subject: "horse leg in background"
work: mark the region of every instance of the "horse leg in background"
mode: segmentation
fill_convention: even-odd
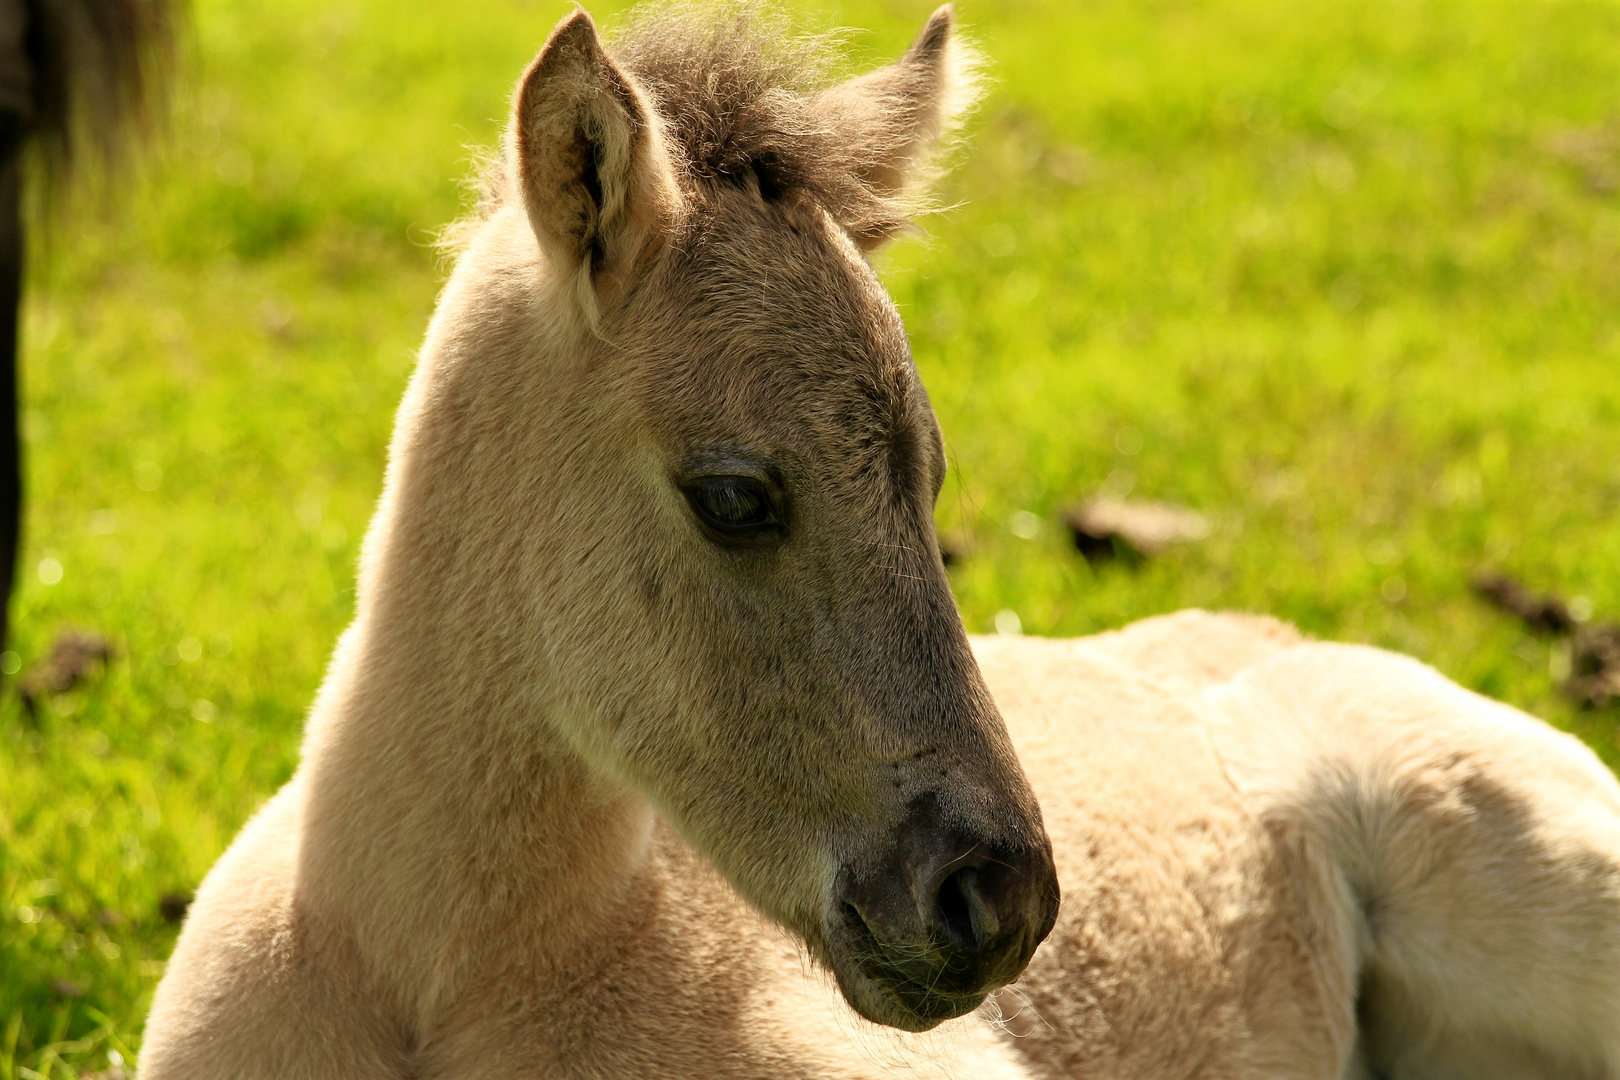
[[[20,303],[25,240],[21,214],[23,178],[21,124],[15,116],[0,116],[0,646],[6,645],[9,629],[9,603],[14,582],[21,523],[22,485],[17,362]]]
[[[29,36],[34,21],[22,0],[0,0],[0,647],[4,647],[9,637],[9,604],[13,587],[21,524],[21,455],[17,367],[22,275],[25,254],[22,209],[25,149],[37,112],[34,96],[37,90],[34,59],[29,54]]]
[[[36,185],[43,185],[42,205],[59,204],[70,178],[81,178],[87,164],[97,165],[110,178],[124,157],[128,145],[150,130],[156,108],[163,100],[172,59],[173,12],[169,0],[0,0],[0,647],[6,642],[21,526],[22,481],[18,383],[18,328],[25,249],[23,198],[28,159],[37,157]]]

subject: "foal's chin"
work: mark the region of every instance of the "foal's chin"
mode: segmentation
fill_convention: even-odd
[[[857,967],[849,972],[835,969],[835,975],[846,1002],[867,1021],[911,1032],[926,1032],[944,1022],[970,1013],[980,1006],[988,995],[984,993],[962,997],[952,997],[931,992],[927,988],[892,978],[883,973],[868,972]]]
[[[852,927],[846,918],[824,931],[823,941],[828,964],[847,1003],[867,1021],[911,1032],[924,1032],[977,1009],[996,985],[953,993],[940,988],[954,982],[951,958],[925,943],[908,950],[913,956],[899,965],[883,959],[885,950],[862,928]]]

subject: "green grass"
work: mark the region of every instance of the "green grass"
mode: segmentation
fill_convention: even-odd
[[[1614,762],[1614,712],[1576,712],[1556,695],[1547,648],[1467,594],[1467,572],[1487,563],[1591,600],[1599,617],[1620,617],[1620,208],[1619,5],[1578,0],[1101,0],[994,5],[963,0],[997,77],[947,197],[961,205],[882,259],[949,440],[954,475],[941,502],[941,526],[970,536],[973,555],[953,573],[965,619],[977,631],[1011,608],[1028,632],[1078,635],[1187,605],[1267,610],[1318,634],[1393,646],[1582,735]],[[132,1059],[147,1001],[175,933],[157,914],[160,895],[191,890],[249,812],[293,770],[302,715],[351,606],[355,546],[378,488],[389,423],[440,280],[431,237],[458,212],[470,147],[493,142],[511,81],[563,9],[561,5],[199,0],[187,80],[168,150],[111,217],[67,229],[33,271],[25,331],[30,513],[13,648],[31,662],[64,625],[106,631],[121,650],[107,677],[27,718],[9,692],[0,703],[0,1078],[74,1075]],[[1143,565],[1092,570],[1069,548],[1054,515],[1103,485],[1200,507],[1218,526],[1210,540]],[[912,2],[833,8],[866,61],[898,52],[928,6]],[[1030,540],[1008,528],[1021,510],[1044,523]],[[46,557],[64,567],[53,586],[35,572]]]

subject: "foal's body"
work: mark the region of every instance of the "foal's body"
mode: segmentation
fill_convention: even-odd
[[[1056,929],[1014,991],[1000,995],[1001,1025],[970,1017],[917,1037],[884,1031],[854,1017],[793,941],[757,915],[665,826],[650,821],[641,860],[620,877],[602,873],[567,898],[579,911],[523,891],[556,892],[531,866],[489,867],[496,880],[401,884],[425,923],[475,917],[458,942],[442,940],[368,984],[356,984],[351,932],[292,905],[305,788],[295,780],[259,816],[205,886],[187,941],[215,936],[241,943],[229,970],[187,970],[203,958],[178,950],[168,987],[189,979],[225,990],[213,1017],[164,1015],[189,1006],[160,998],[153,1024],[189,1029],[184,1039],[148,1054],[149,1076],[202,1076],[835,1078],[899,1076],[1361,1080],[1368,1077],[1613,1077],[1620,1044],[1620,787],[1582,745],[1522,715],[1463,691],[1410,660],[1370,649],[1307,642],[1272,620],[1186,612],[1087,640],[977,639],[976,652],[1044,809],[1067,902]],[[587,801],[576,827],[613,827],[619,807],[572,790],[558,795]],[[544,784],[542,776],[512,774],[513,786]],[[170,1073],[164,1052],[195,1059]],[[578,875],[561,857],[545,873]],[[505,821],[515,835],[540,822]],[[468,828],[488,821],[468,806]]]
[[[1186,614],[1080,642],[966,638],[940,562],[932,515],[944,450],[894,310],[862,256],[904,222],[906,186],[962,95],[946,10],[897,64],[835,87],[805,88],[770,36],[676,16],[610,56],[582,12],[564,20],[519,85],[500,184],[444,292],[397,422],[384,494],[363,548],[355,621],[340,644],[312,714],[299,773],[244,831],[204,882],[155,1000],[140,1061],[141,1080],[464,1080],[857,1078],[916,1071],[965,1077],[1238,1078],[1620,1077],[1620,789],[1580,744],[1387,653],[1308,643],[1269,620]],[[1030,965],[1019,990],[1001,993],[1002,1027],[968,1015]]]
[[[1066,901],[1057,927],[1020,982],[1034,1009],[1018,1047],[1034,1075],[1055,1077],[1588,1078],[1620,1076],[1620,785],[1585,746],[1518,712],[1465,691],[1412,660],[1369,648],[1310,642],[1273,620],[1189,612],[1141,622],[1121,632],[1072,641],[981,639],[976,651],[1046,814]]]

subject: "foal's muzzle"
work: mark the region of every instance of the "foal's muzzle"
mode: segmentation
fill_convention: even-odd
[[[837,910],[830,915],[827,937],[839,985],[849,1003],[868,1020],[919,1032],[975,1009],[989,993],[1018,977],[1055,922],[1059,891],[1048,842],[1042,834],[1037,845],[1014,849],[951,831],[921,844],[934,855],[913,860],[903,850],[873,872],[846,871],[840,878]]]

